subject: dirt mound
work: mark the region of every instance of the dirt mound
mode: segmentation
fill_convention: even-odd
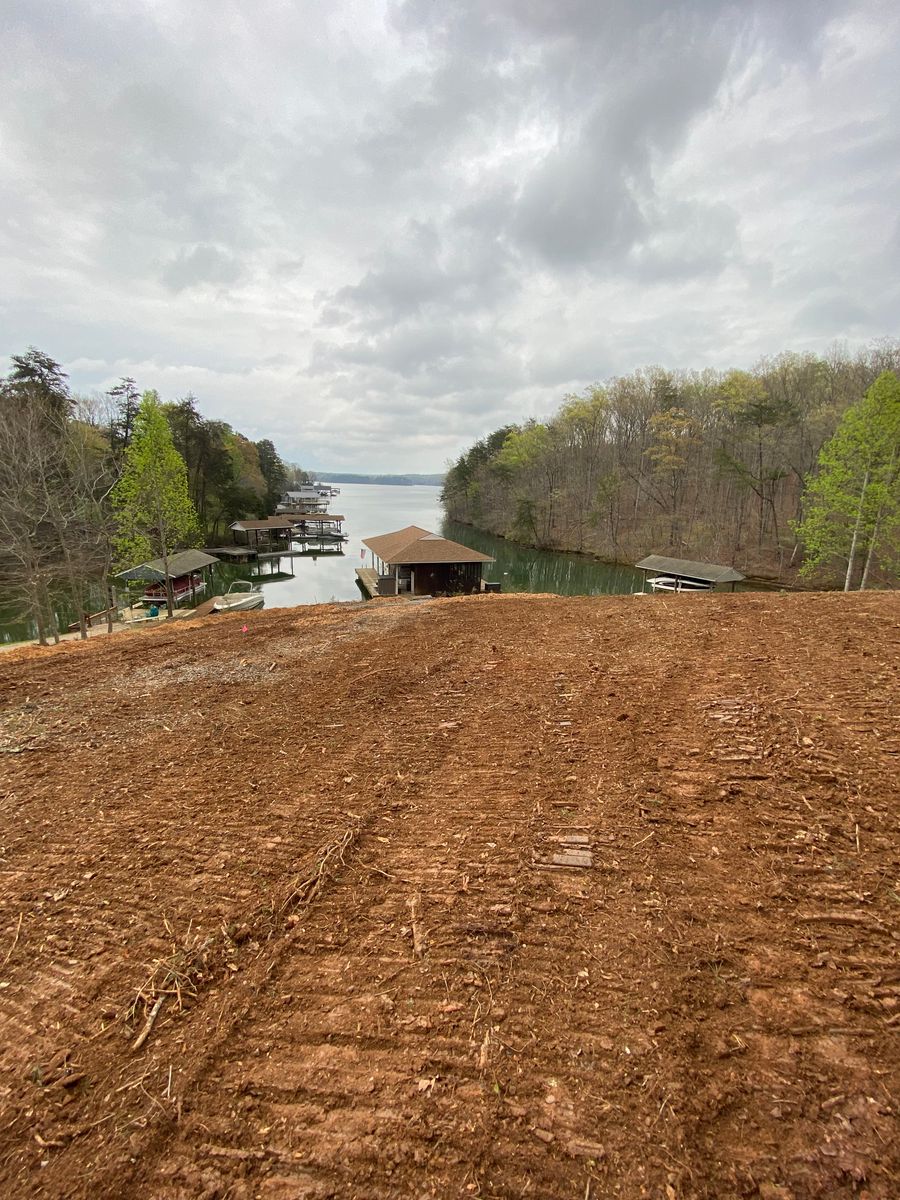
[[[892,1197],[900,1193],[896,1107],[900,989],[896,723],[898,606],[895,597],[742,595],[581,599],[504,597],[243,614],[45,651],[10,652],[0,660],[0,1188],[7,1196],[195,1198],[452,1197]]]

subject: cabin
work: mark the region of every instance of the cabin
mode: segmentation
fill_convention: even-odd
[[[292,514],[307,513],[326,513],[330,499],[340,494],[340,489],[327,484],[315,483],[302,485],[296,490],[287,491],[276,506],[277,514],[288,513]]]
[[[736,583],[744,581],[745,576],[731,567],[654,555],[650,555],[634,565],[644,573],[644,586],[649,585],[653,592],[671,592],[710,591],[721,585],[729,585],[732,592]]]
[[[235,544],[247,547],[257,552],[285,548],[289,544],[292,534],[293,520],[287,516],[273,516],[261,519],[244,519],[233,522],[229,527],[232,532]]]
[[[168,575],[172,582],[173,597],[176,605],[189,599],[193,601],[207,589],[208,568],[216,564],[217,559],[199,550],[190,549],[168,555]],[[163,605],[167,602],[165,562],[161,557],[118,573],[116,577],[128,583],[144,583],[141,598],[145,603]]]
[[[371,551],[374,570],[358,570],[357,575],[365,591],[381,596],[471,594],[483,591],[483,566],[494,561],[491,557],[416,526],[410,526],[401,530],[363,540],[363,545]],[[374,575],[371,581],[374,593],[364,577]]]

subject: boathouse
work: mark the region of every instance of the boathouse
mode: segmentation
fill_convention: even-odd
[[[290,541],[292,532],[293,520],[287,516],[274,516],[262,519],[244,519],[233,522],[230,526],[235,544],[249,547],[257,552],[285,547]]]
[[[491,557],[416,526],[410,526],[401,530],[363,540],[363,544],[372,552],[373,569],[356,571],[364,590],[376,595],[442,595],[480,592],[483,586],[482,575],[484,564],[495,561]],[[364,576],[375,576],[367,582]]]
[[[330,498],[340,494],[340,489],[327,484],[314,483],[301,485],[298,489],[289,491],[283,494],[275,509],[278,514],[287,513],[293,514],[308,513],[325,513],[327,509]]]
[[[190,549],[168,555],[168,574],[172,584],[174,602],[178,604],[188,599],[194,600],[206,590],[208,569],[217,562],[216,558],[197,549]],[[128,583],[141,583],[145,584],[140,598],[147,603],[166,604],[166,575],[164,559],[159,558],[118,573],[116,577]]]
[[[342,531],[342,524],[345,519],[342,514],[316,513],[295,514],[292,518],[293,525],[292,536],[297,541],[307,541],[317,539],[335,541],[345,541],[345,536]]]
[[[730,585],[730,590],[734,592],[735,584],[744,580],[745,576],[731,567],[654,555],[650,555],[634,565],[644,573],[644,586],[649,585],[652,591],[665,592],[710,591],[721,585]]]

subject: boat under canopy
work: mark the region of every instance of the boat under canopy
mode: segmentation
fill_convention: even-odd
[[[733,592],[735,584],[743,581],[745,576],[729,566],[673,558],[657,555],[650,555],[635,564],[636,568],[644,572],[645,580],[653,591],[712,591],[719,585],[730,585]]]

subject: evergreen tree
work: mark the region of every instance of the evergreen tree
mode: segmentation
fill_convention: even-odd
[[[805,519],[798,525],[798,534],[805,544],[806,558],[802,573],[807,575],[836,558],[847,562],[843,590],[852,589],[862,559],[859,587],[866,587],[874,560],[896,568],[900,535],[900,378],[888,370],[880,375],[862,400],[845,411],[837,430],[820,452],[818,474],[808,483]]]
[[[115,415],[110,424],[110,444],[114,451],[118,452],[126,449],[130,443],[141,399],[135,380],[130,377],[122,377],[118,383],[108,390],[108,394],[115,406]]]
[[[264,439],[256,443],[260,470],[267,486],[266,501],[266,516],[275,512],[275,508],[286,490],[287,478],[287,470],[272,441],[268,439]]]
[[[168,563],[170,555],[178,549],[197,544],[199,533],[197,515],[189,496],[185,462],[174,446],[170,428],[156,392],[150,391],[144,393],[135,421],[131,441],[126,451],[122,475],[111,494],[118,528],[115,546],[118,564],[124,568],[159,556],[163,561],[166,580],[168,614],[172,616],[174,609],[173,592]]]
[[[6,384],[26,402],[37,402],[51,417],[68,417],[72,414],[73,403],[68,383],[68,376],[57,362],[32,345],[24,355],[11,355],[12,367]]]

